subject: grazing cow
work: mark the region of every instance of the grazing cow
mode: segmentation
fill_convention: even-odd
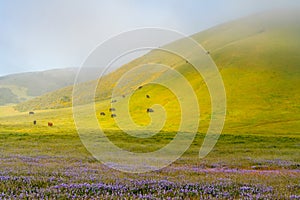
[[[117,110],[114,108],[110,108],[109,111],[111,112]]]
[[[151,108],[147,108],[147,113],[153,112],[155,111]]]
[[[209,55],[211,53],[208,51],[206,51],[206,54]]]
[[[142,89],[143,87],[144,86],[139,86],[138,89]]]
[[[147,93],[146,98],[150,98],[150,97]]]
[[[117,102],[117,100],[112,100],[111,103],[113,103]]]
[[[30,110],[29,115],[31,115],[35,114],[32,110],[31,112]]]
[[[100,113],[101,116],[105,116],[105,113],[103,112]]]
[[[125,95],[122,95],[123,98],[125,98]]]
[[[35,126],[37,124],[36,120],[34,120],[33,123]]]
[[[53,126],[53,123],[52,122],[48,122],[48,126],[51,127]]]
[[[116,117],[116,114],[111,114],[111,118],[112,118]]]

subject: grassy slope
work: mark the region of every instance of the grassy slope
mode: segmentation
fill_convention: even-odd
[[[257,21],[249,19],[245,23],[235,22],[219,27],[222,31],[210,30],[198,36],[203,41],[202,44],[212,51],[215,62],[221,69],[222,76],[225,84],[228,104],[227,127],[232,127],[237,126],[237,132],[241,124],[247,125],[250,131],[254,129],[259,132],[259,125],[269,126],[270,131],[283,132],[287,132],[281,123],[288,122],[288,130],[293,133],[299,133],[299,107],[300,99],[299,95],[300,89],[298,86],[300,82],[299,76],[300,72],[299,64],[300,60],[299,54],[300,42],[299,38],[300,28],[297,18],[284,20],[281,15],[274,19],[269,19],[273,16],[262,16],[263,20]],[[276,23],[269,23],[278,19],[283,20]],[[247,37],[240,36],[244,30]],[[233,36],[238,37],[237,41],[232,39]],[[219,40],[212,40],[209,38],[218,38]],[[219,41],[222,41],[222,46]]]
[[[13,93],[7,88],[0,88],[0,105],[3,105],[9,103],[18,103],[18,96],[17,96]]]
[[[99,80],[99,85],[96,96],[97,100],[104,100],[110,98],[111,92],[116,83],[124,73],[137,66],[142,64],[149,63],[154,62],[152,63],[162,62],[161,60],[163,59],[168,62],[163,64],[170,64],[180,63],[179,58],[173,58],[169,60],[170,57],[165,56],[161,51],[152,51],[152,52],[125,65],[110,74],[105,76]],[[71,99],[73,87],[71,86],[52,92],[48,93],[42,96],[20,104],[15,107],[21,111],[33,110],[55,108],[67,107],[72,105]],[[126,94],[127,93],[136,89],[142,84],[147,83],[152,80],[158,77],[163,72],[157,71],[150,72],[152,71],[146,70],[135,76],[133,75],[128,84],[126,88],[122,88],[122,93]],[[80,85],[81,94],[82,98],[80,100],[83,104],[88,103],[90,98],[90,86],[92,82],[87,82]],[[68,97],[69,101],[65,102],[61,101],[64,96]]]
[[[10,103],[17,103],[25,101],[44,94],[50,92],[57,90],[61,88],[66,87],[73,84],[78,70],[77,68],[67,68],[63,69],[58,69],[36,72],[31,72],[9,75],[0,77],[0,88],[4,88],[4,89],[8,90],[16,96],[16,100],[12,99],[11,101],[4,98],[5,97],[0,97],[0,105],[4,105]],[[91,71],[86,71],[86,80],[90,80],[90,78],[94,73]]]
[[[300,49],[300,26],[298,14],[294,14],[294,18],[286,17],[284,13],[278,13],[276,17],[266,14],[251,18],[247,18],[219,26],[193,36],[193,38],[211,52],[212,57],[219,68],[223,78],[227,95],[227,115],[225,131],[239,132],[244,131],[264,134],[267,130],[279,134],[297,134],[299,130],[299,100],[299,77],[300,69],[298,65],[300,61],[299,53]],[[210,117],[210,101],[205,85],[198,87],[200,77],[191,66],[179,58],[159,51],[152,52],[124,66],[116,71],[101,79],[96,95],[97,101],[109,98],[112,89],[119,78],[126,72],[139,64],[152,63],[161,63],[171,66],[180,72],[190,81],[198,95],[202,116],[201,131],[205,131]],[[149,118],[144,111],[147,107],[157,103],[167,106],[168,122],[165,127],[168,130],[176,130],[179,118],[178,111],[178,103],[172,94],[165,89],[154,85],[149,85],[136,91],[131,101],[131,110],[133,119],[139,124],[147,124]],[[55,108],[71,106],[71,87],[69,87],[16,106],[20,110]],[[130,91],[135,90],[138,86],[146,84],[151,80],[162,79],[165,73],[159,72],[140,71],[138,75],[133,73],[126,87],[121,88],[120,94],[125,94]],[[84,83],[82,87],[82,103],[86,103],[88,99],[86,93],[89,88],[89,83]],[[108,117],[101,119],[107,128],[115,126],[111,124],[112,120]],[[108,101],[105,105],[100,103],[97,111],[106,111],[110,105]],[[145,97],[149,93],[152,98],[145,103]],[[177,80],[173,80],[175,85]]]

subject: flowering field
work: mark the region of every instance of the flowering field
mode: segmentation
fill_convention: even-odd
[[[300,170],[260,170],[226,169],[204,169],[198,166],[170,166],[159,171],[146,174],[127,174],[106,168],[92,159],[75,159],[43,156],[34,156],[30,157],[17,155],[1,159],[0,192],[0,198],[39,198],[43,199],[48,198],[87,198],[113,198],[117,199],[121,197],[140,198],[144,199],[163,198],[179,199],[184,198],[219,198],[266,199],[285,198],[296,199],[300,199],[300,190],[299,179]]]
[[[300,199],[300,187],[299,183],[300,173],[300,169],[262,170],[208,168],[204,168],[200,166],[184,165],[172,165],[159,171],[145,174],[128,174],[119,172],[108,168],[93,159],[89,157],[78,159],[65,156],[37,156],[11,155],[10,156],[1,158],[0,193],[0,198],[69,198],[89,198],[93,197],[112,198],[126,197],[152,199],[155,198],[173,198],[177,199],[184,198],[228,198],[257,199],[289,198]]]
[[[25,113],[0,113],[0,199],[25,199],[29,198],[40,199],[80,199],[103,198],[118,199],[122,198],[133,199],[278,199],[300,199],[300,171],[299,152],[300,138],[295,134],[288,135],[271,133],[263,135],[249,133],[239,134],[227,132],[222,135],[213,151],[206,158],[199,160],[198,154],[204,134],[199,133],[190,148],[181,158],[171,165],[158,171],[141,174],[131,174],[110,169],[92,157],[82,144],[78,136],[73,123],[70,109],[63,110],[41,111],[34,117],[39,119],[36,126],[32,125],[32,117]],[[135,141],[127,140],[120,130],[108,130],[106,135],[117,144],[125,148],[131,147]],[[174,133],[166,132],[158,137],[141,144],[136,144],[135,151],[141,151],[149,141],[152,148],[158,148],[161,143],[165,143]],[[48,127],[46,123],[50,119],[54,122],[54,127]]]

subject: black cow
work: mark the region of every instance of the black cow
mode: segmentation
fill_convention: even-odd
[[[147,113],[153,112],[155,111],[151,108],[147,108]]]
[[[111,114],[111,118],[112,118],[116,117],[116,114]]]
[[[109,111],[111,112],[117,110],[114,108],[110,108]]]
[[[35,121],[34,119],[33,124],[36,125],[37,123],[36,119]]]
[[[138,89],[142,89],[143,87],[144,86],[139,86]]]
[[[29,115],[31,115],[35,114],[32,110],[31,112],[30,110]]]
[[[103,112],[100,113],[101,116],[105,116],[105,113]]]
[[[150,98],[150,94],[149,96],[147,93],[146,98]]]

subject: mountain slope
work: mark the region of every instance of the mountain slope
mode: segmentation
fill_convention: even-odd
[[[76,76],[78,69],[76,68],[68,68],[64,69],[60,69],[50,70],[38,72],[32,72],[16,74],[0,77],[0,89],[4,91],[11,96],[13,96],[12,98],[8,98],[8,96],[3,93],[0,97],[0,105],[3,105],[11,103],[17,103],[25,101],[52,91],[54,91],[64,87],[72,85]],[[92,72],[88,72],[90,73],[86,73],[86,81],[90,79]]]
[[[300,15],[296,12],[278,12],[274,13],[266,13],[242,19],[215,27],[206,31],[191,36],[210,51],[212,57],[219,68],[225,85],[227,100],[227,112],[226,127],[233,131],[238,130],[241,125],[251,127],[262,132],[266,130],[260,126],[268,126],[274,122],[278,122],[275,127],[278,132],[287,126],[281,126],[281,121],[287,121],[292,132],[299,132],[300,88],[300,66],[300,37]],[[96,94],[96,101],[109,99],[112,89],[119,78],[126,72],[139,64],[154,63],[162,63],[172,67],[184,75],[192,85],[198,96],[203,120],[208,123],[210,116],[210,106],[209,95],[204,84],[199,86],[201,78],[192,67],[182,59],[170,54],[166,54],[158,50],[154,50],[148,54],[131,62],[112,73],[102,78]],[[143,124],[149,121],[144,112],[140,112],[140,108],[159,103],[167,107],[168,116],[171,120],[167,125],[171,130],[178,120],[178,103],[175,97],[167,90],[151,84],[147,86],[148,82],[164,77],[164,71],[155,72],[141,71],[128,81],[128,85],[121,89],[120,94],[135,90],[135,95],[130,102],[134,102],[132,108],[133,119],[137,122]],[[23,110],[53,108],[71,106],[71,96],[72,86],[18,105],[16,109]],[[89,98],[87,95],[90,83],[83,83],[81,104],[88,103]],[[110,105],[110,100],[105,103],[99,102],[98,110],[107,110]],[[145,94],[151,94],[151,101],[145,104]],[[107,127],[111,126],[111,119],[108,119]],[[140,90],[136,90],[141,85],[146,85]],[[179,40],[173,44],[181,45]],[[171,80],[175,85],[177,80]]]

